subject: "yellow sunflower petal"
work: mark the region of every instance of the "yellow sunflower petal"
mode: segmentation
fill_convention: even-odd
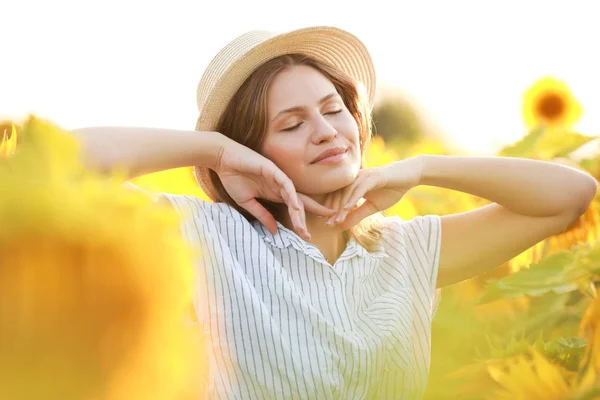
[[[5,130],[3,133],[3,137],[0,143],[0,157],[4,157],[6,158],[10,156],[15,153],[17,142],[17,135],[15,125],[11,125],[11,134],[9,139]]]
[[[496,371],[497,379],[496,379],[503,390],[495,398],[509,398],[527,400],[563,400],[569,394],[570,388],[568,382],[566,381],[560,368],[550,362],[540,354],[532,350],[530,355],[522,355],[506,360],[505,369]]]

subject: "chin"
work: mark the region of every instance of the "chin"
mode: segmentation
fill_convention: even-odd
[[[299,189],[300,184],[297,187],[301,193],[304,193],[308,195],[320,195],[334,192],[353,183],[358,173],[359,166],[354,167],[346,166],[343,168],[337,168],[321,175],[317,177],[307,177],[301,186],[304,190]]]

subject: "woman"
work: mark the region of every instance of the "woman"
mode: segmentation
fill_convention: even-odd
[[[350,33],[331,27],[311,27],[278,35],[253,31],[232,41],[211,61],[198,86],[199,116],[195,131],[133,128],[89,128],[76,131],[84,141],[88,164],[103,171],[125,166],[133,176],[164,169],[195,165],[200,184],[213,202],[182,196],[163,195],[186,217],[181,232],[199,251],[197,262],[198,280],[195,305],[200,325],[210,336],[212,348],[209,398],[322,399],[415,399],[423,395],[429,366],[431,322],[435,289],[487,272],[549,236],[560,232],[585,211],[597,191],[596,180],[580,171],[552,163],[512,158],[484,157],[418,156],[370,169],[362,168],[362,158],[370,141],[370,110],[374,99],[375,77],[371,59],[363,44]],[[419,185],[431,185],[470,193],[494,202],[486,207],[456,215],[418,217],[407,222],[378,213],[397,203],[408,190]]]

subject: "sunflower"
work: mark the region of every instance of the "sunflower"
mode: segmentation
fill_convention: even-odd
[[[580,118],[582,111],[581,106],[574,97],[566,83],[557,79],[550,77],[545,77],[534,84],[525,92],[523,104],[523,115],[525,123],[529,129],[539,126],[556,127],[570,127]]]
[[[501,366],[496,365],[489,367],[489,373],[502,389],[496,393],[493,399],[520,400],[566,400],[573,389],[565,377],[565,373],[562,368],[552,363],[536,351],[531,349],[530,354],[516,356],[506,360]]]
[[[184,323],[190,301],[192,273],[191,266],[192,253],[182,241],[177,217],[172,209],[161,207],[146,196],[124,188],[112,180],[85,171],[79,163],[79,146],[73,139],[51,124],[31,117],[22,128],[16,153],[0,164],[0,334],[0,398],[17,400],[34,399],[98,399],[115,400],[197,398],[203,384],[205,359],[199,332]],[[2,149],[12,147],[3,142]]]

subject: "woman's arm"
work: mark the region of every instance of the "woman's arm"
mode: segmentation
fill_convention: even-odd
[[[424,155],[418,157],[420,164],[420,178],[418,184],[441,187],[466,192],[489,200],[495,203],[476,210],[442,217],[442,241],[440,256],[438,287],[457,282],[481,274],[509,260],[545,238],[563,231],[586,210],[596,193],[597,183],[593,177],[576,169],[550,162],[504,157],[483,157],[437,156]]]
[[[307,196],[303,196],[302,204],[292,181],[274,163],[258,153],[217,132],[188,131],[152,128],[124,128],[102,127],[78,129],[72,132],[82,141],[84,163],[88,168],[104,172],[118,169],[127,173],[126,179],[163,170],[188,166],[202,165],[211,168],[218,174],[225,189],[234,201],[264,224],[274,235],[277,230],[276,221],[270,213],[257,199],[262,199],[286,204],[295,230],[308,240],[310,236],[306,228],[304,209],[319,215],[330,216],[334,211],[319,204]],[[159,201],[169,202],[160,196]]]
[[[502,205],[515,213],[535,217],[545,217],[568,213],[573,219],[584,213],[596,192],[597,184],[595,179],[588,174],[573,168],[550,162],[527,159],[503,157],[442,156],[422,155],[422,171],[419,185],[436,186],[465,192],[484,198]]]
[[[71,131],[82,143],[83,156],[86,167],[105,173],[117,168],[124,169],[130,178],[150,173],[174,168],[198,165],[215,166],[225,143],[229,139],[217,132],[206,132],[153,128],[127,127],[89,127]]]

